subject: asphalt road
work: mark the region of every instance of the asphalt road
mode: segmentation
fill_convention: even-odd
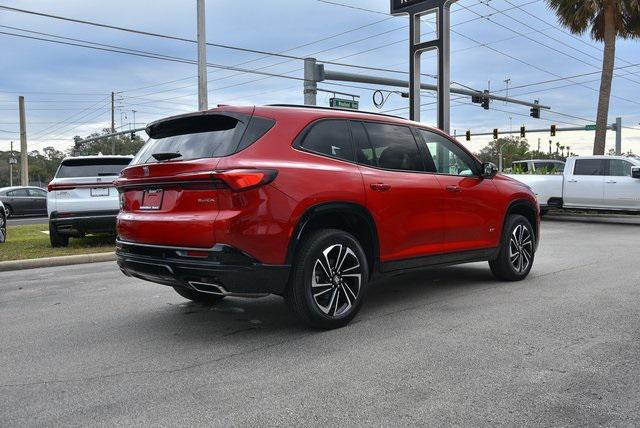
[[[419,272],[388,279],[375,285],[355,322],[343,329],[325,332],[309,331],[297,325],[280,299],[273,297],[251,300],[230,298],[216,307],[206,308],[187,303],[169,288],[123,277],[112,263],[0,273],[0,426],[51,425],[353,425],[581,425],[640,426],[640,222],[576,222],[563,219],[544,221],[541,244],[531,276],[520,283],[496,282],[484,263]]]
[[[8,226],[15,225],[29,225],[44,224],[48,224],[48,217],[44,216],[40,217],[12,217],[8,219]]]

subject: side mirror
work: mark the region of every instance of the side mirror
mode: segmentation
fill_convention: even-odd
[[[640,179],[640,167],[632,167],[631,170],[631,174],[632,178]]]
[[[493,178],[498,173],[498,169],[496,165],[490,162],[484,162],[486,163],[482,163],[482,177],[485,178]]]

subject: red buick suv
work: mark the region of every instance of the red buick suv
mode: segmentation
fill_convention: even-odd
[[[115,182],[120,194],[121,209],[117,221],[117,261],[124,274],[173,287],[178,294],[196,302],[212,304],[226,296],[256,296],[274,293],[284,297],[301,321],[316,328],[335,328],[347,324],[362,306],[370,281],[384,274],[431,266],[487,261],[495,277],[509,281],[525,279],[532,266],[539,236],[539,208],[533,193],[525,184],[498,174],[494,164],[481,162],[451,137],[422,124],[387,115],[311,107],[277,105],[253,107],[225,107],[158,120],[146,127],[150,139]]]

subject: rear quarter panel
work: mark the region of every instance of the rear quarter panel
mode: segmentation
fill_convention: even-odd
[[[274,117],[278,122],[260,141],[235,155],[221,159],[217,169],[230,169],[240,167],[277,169],[278,174],[274,181],[263,189],[264,194],[253,202],[254,215],[246,215],[246,211],[240,212],[237,208],[246,202],[242,193],[236,195],[234,200],[229,200],[221,210],[217,220],[225,225],[217,233],[218,242],[248,248],[253,256],[264,262],[280,264],[285,263],[288,245],[296,226],[305,212],[311,207],[327,202],[348,202],[365,206],[364,184],[357,165],[296,149],[292,145],[298,134],[310,123],[315,120],[315,116],[282,113]],[[260,116],[269,117],[268,113],[260,112]]]
[[[550,198],[562,198],[563,184],[564,179],[563,175],[546,175],[524,174],[507,174],[506,176],[528,185],[535,194],[538,201],[541,206],[546,206]]]

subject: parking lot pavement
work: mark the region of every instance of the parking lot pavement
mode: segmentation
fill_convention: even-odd
[[[13,217],[9,218],[7,222],[9,226],[13,225],[17,226],[18,225],[31,225],[44,224],[48,224],[48,217],[44,216],[39,217]]]
[[[550,219],[542,224],[542,239],[531,276],[521,283],[495,282],[485,263],[418,272],[386,279],[372,288],[365,306],[353,324],[339,330],[320,332],[303,329],[289,316],[281,299],[273,297],[251,300],[229,298],[213,309],[187,303],[169,288],[123,277],[113,263],[0,273],[0,426],[47,425],[161,424],[166,425],[308,425],[333,424],[350,425],[447,424],[470,425],[640,425],[640,286],[639,251],[640,221],[633,224],[571,222]]]

